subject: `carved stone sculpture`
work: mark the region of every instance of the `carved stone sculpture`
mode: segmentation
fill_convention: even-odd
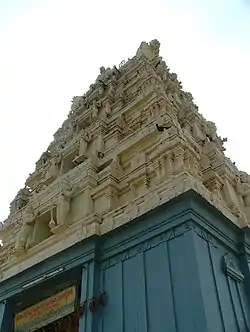
[[[95,84],[100,87],[101,86],[102,86],[104,90],[105,89],[105,85],[104,81],[109,80],[111,79],[114,73],[114,71],[109,68],[109,67],[105,69],[106,68],[102,66],[100,69],[100,73],[96,80]]]
[[[92,135],[87,131],[89,130],[82,130],[79,135],[79,155],[74,159],[74,163],[78,164],[82,162],[86,159],[88,158],[87,151],[88,146],[92,138]]]
[[[115,66],[113,66],[112,71],[111,81],[115,84],[117,83],[117,81],[121,74],[120,70]]]
[[[49,176],[53,178],[54,179],[56,179],[60,171],[60,166],[62,159],[62,158],[61,154],[56,154],[55,157],[54,155],[50,161]]]
[[[115,89],[113,84],[112,83],[109,85],[108,92],[107,93],[109,97],[113,100],[114,100],[115,93]]]
[[[45,167],[47,165],[50,158],[50,153],[49,151],[45,151],[41,156],[37,162],[36,164],[36,168],[37,170],[41,168],[41,167]]]
[[[75,135],[77,131],[77,118],[75,114],[70,113],[66,122],[64,126],[63,125],[63,130],[61,134],[66,142],[65,142],[66,144],[68,140],[69,142]]]
[[[193,95],[189,92],[183,91],[182,90],[181,95],[185,102],[191,105],[193,101]]]
[[[105,67],[101,66],[103,67],[100,67],[100,73],[98,77],[97,78],[95,83],[97,84],[100,80],[104,79],[105,72],[105,70],[106,72]]]
[[[99,105],[96,100],[94,100],[90,108],[91,117],[92,119],[96,119],[98,116],[99,111],[99,107],[98,107]]]
[[[87,131],[83,131],[80,136],[80,140],[79,155],[81,155],[85,153],[86,151],[87,146],[91,139],[91,136],[89,132]]]
[[[77,109],[79,109],[84,104],[85,100],[84,96],[74,96],[72,100],[72,104],[71,109],[73,112],[77,111]]]
[[[205,131],[205,139],[204,137],[205,148],[210,149],[214,149],[224,152],[225,150],[223,143],[227,142],[227,138],[222,138],[217,136],[217,130],[216,126],[213,122],[209,121],[207,121],[204,131]]]
[[[35,220],[37,216],[37,212],[36,214],[33,207],[31,204],[28,204],[22,214],[22,226],[20,231],[19,231],[17,239],[15,245],[15,251],[23,251],[27,249],[29,245],[29,241],[32,241],[32,237],[33,233]]]
[[[171,102],[175,104],[178,99],[179,99],[178,96],[179,93],[181,88],[181,85],[177,78],[177,75],[174,73],[170,73],[169,76],[169,78],[166,84],[167,92],[168,97]]]
[[[30,190],[26,187],[22,189],[21,188],[17,194],[14,200],[11,202],[10,207],[10,215],[11,215],[19,211],[20,210],[27,204],[29,196],[30,196]]]
[[[168,75],[169,75],[169,71],[167,66],[165,62],[165,61],[160,60],[158,64],[157,65],[156,69],[156,73],[161,77],[164,82],[167,81]]]
[[[218,149],[218,150],[222,152],[226,150],[224,146],[223,145],[226,141],[227,143],[227,138],[225,138],[217,137],[214,141],[215,144]]]
[[[157,39],[153,39],[155,40],[152,40],[149,44],[152,51],[153,53],[154,51],[154,56],[158,56],[159,54],[160,47],[160,43]]]
[[[105,110],[103,115],[103,119],[110,118],[111,116],[111,110],[112,112],[111,107],[111,105],[109,99],[107,99],[105,103]]]
[[[236,186],[238,194],[239,194],[242,196],[244,205],[246,210],[246,215],[247,213],[248,218],[250,218],[250,178],[248,174],[244,172],[240,172],[240,178],[237,179],[237,184]]]
[[[155,40],[152,40],[150,43],[142,42],[138,50],[137,49],[136,57],[139,59],[144,56],[151,60],[157,56],[159,55],[159,51],[160,45],[159,41]]]
[[[127,100],[127,98],[125,90],[125,85],[123,82],[120,90],[119,97],[121,101],[123,106],[124,106]]]
[[[96,88],[96,84],[91,84],[89,88],[88,94],[91,94],[95,89]]]
[[[66,180],[63,180],[60,185],[60,190],[57,203],[57,209],[56,216],[57,226],[63,226],[67,225],[67,218],[70,211],[70,205],[71,199],[75,191]]]

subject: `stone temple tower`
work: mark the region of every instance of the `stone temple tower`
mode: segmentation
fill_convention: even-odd
[[[250,176],[240,170],[225,156],[223,144],[227,140],[217,135],[215,123],[203,119],[190,93],[183,91],[176,74],[171,72],[159,53],[160,43],[156,40],[141,43],[133,58],[112,68],[101,67],[99,76],[84,95],[74,97],[68,117],[54,135],[54,140],[36,163],[35,171],[27,178],[24,188],[20,189],[10,206],[10,213],[0,232],[3,245],[0,252],[0,330],[4,332],[56,331],[61,332],[164,332],[191,332],[250,331],[250,325],[250,243],[249,234],[250,212]]]

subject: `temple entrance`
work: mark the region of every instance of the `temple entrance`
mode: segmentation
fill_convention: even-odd
[[[79,315],[75,314],[77,313],[73,313],[60,319],[56,321],[51,323],[48,325],[37,330],[34,331],[37,332],[78,332],[79,330]]]
[[[15,316],[14,327],[14,332],[26,332],[30,331],[35,332],[78,332],[79,318],[80,313],[81,315],[81,310],[79,310],[77,303],[77,295],[76,286],[74,285],[70,287],[63,290],[62,291],[35,304],[22,311],[18,312]]]

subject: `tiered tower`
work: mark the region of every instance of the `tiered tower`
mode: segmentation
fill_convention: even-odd
[[[102,235],[122,225],[154,208],[191,189],[195,190],[240,228],[250,225],[250,179],[248,174],[239,171],[233,163],[225,156],[223,144],[226,140],[217,136],[215,124],[204,119],[199,113],[191,94],[183,91],[176,74],[171,73],[159,54],[160,44],[156,39],[148,43],[142,42],[134,57],[112,69],[102,67],[96,80],[85,95],[74,97],[69,115],[54,136],[54,140],[36,163],[35,171],[29,175],[24,188],[20,190],[11,204],[9,217],[4,223],[0,234],[3,244],[0,254],[1,260],[0,273],[3,280],[95,234]]]

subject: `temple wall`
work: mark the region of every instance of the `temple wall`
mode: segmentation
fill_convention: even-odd
[[[76,283],[79,296],[77,305],[83,305],[83,313],[80,317],[80,331],[97,332],[119,331],[123,332],[130,331],[144,332],[163,331],[183,332],[190,331],[246,331],[250,330],[249,303],[250,297],[247,291],[250,283],[250,257],[249,253],[250,243],[247,230],[241,230],[192,190],[182,195],[115,230],[100,237],[96,236],[87,239],[0,283],[0,324],[2,332],[10,332],[12,328],[12,318],[14,313],[32,305],[68,286]],[[97,305],[94,311],[90,310],[89,302],[103,292],[107,292],[107,299],[104,305]]]

